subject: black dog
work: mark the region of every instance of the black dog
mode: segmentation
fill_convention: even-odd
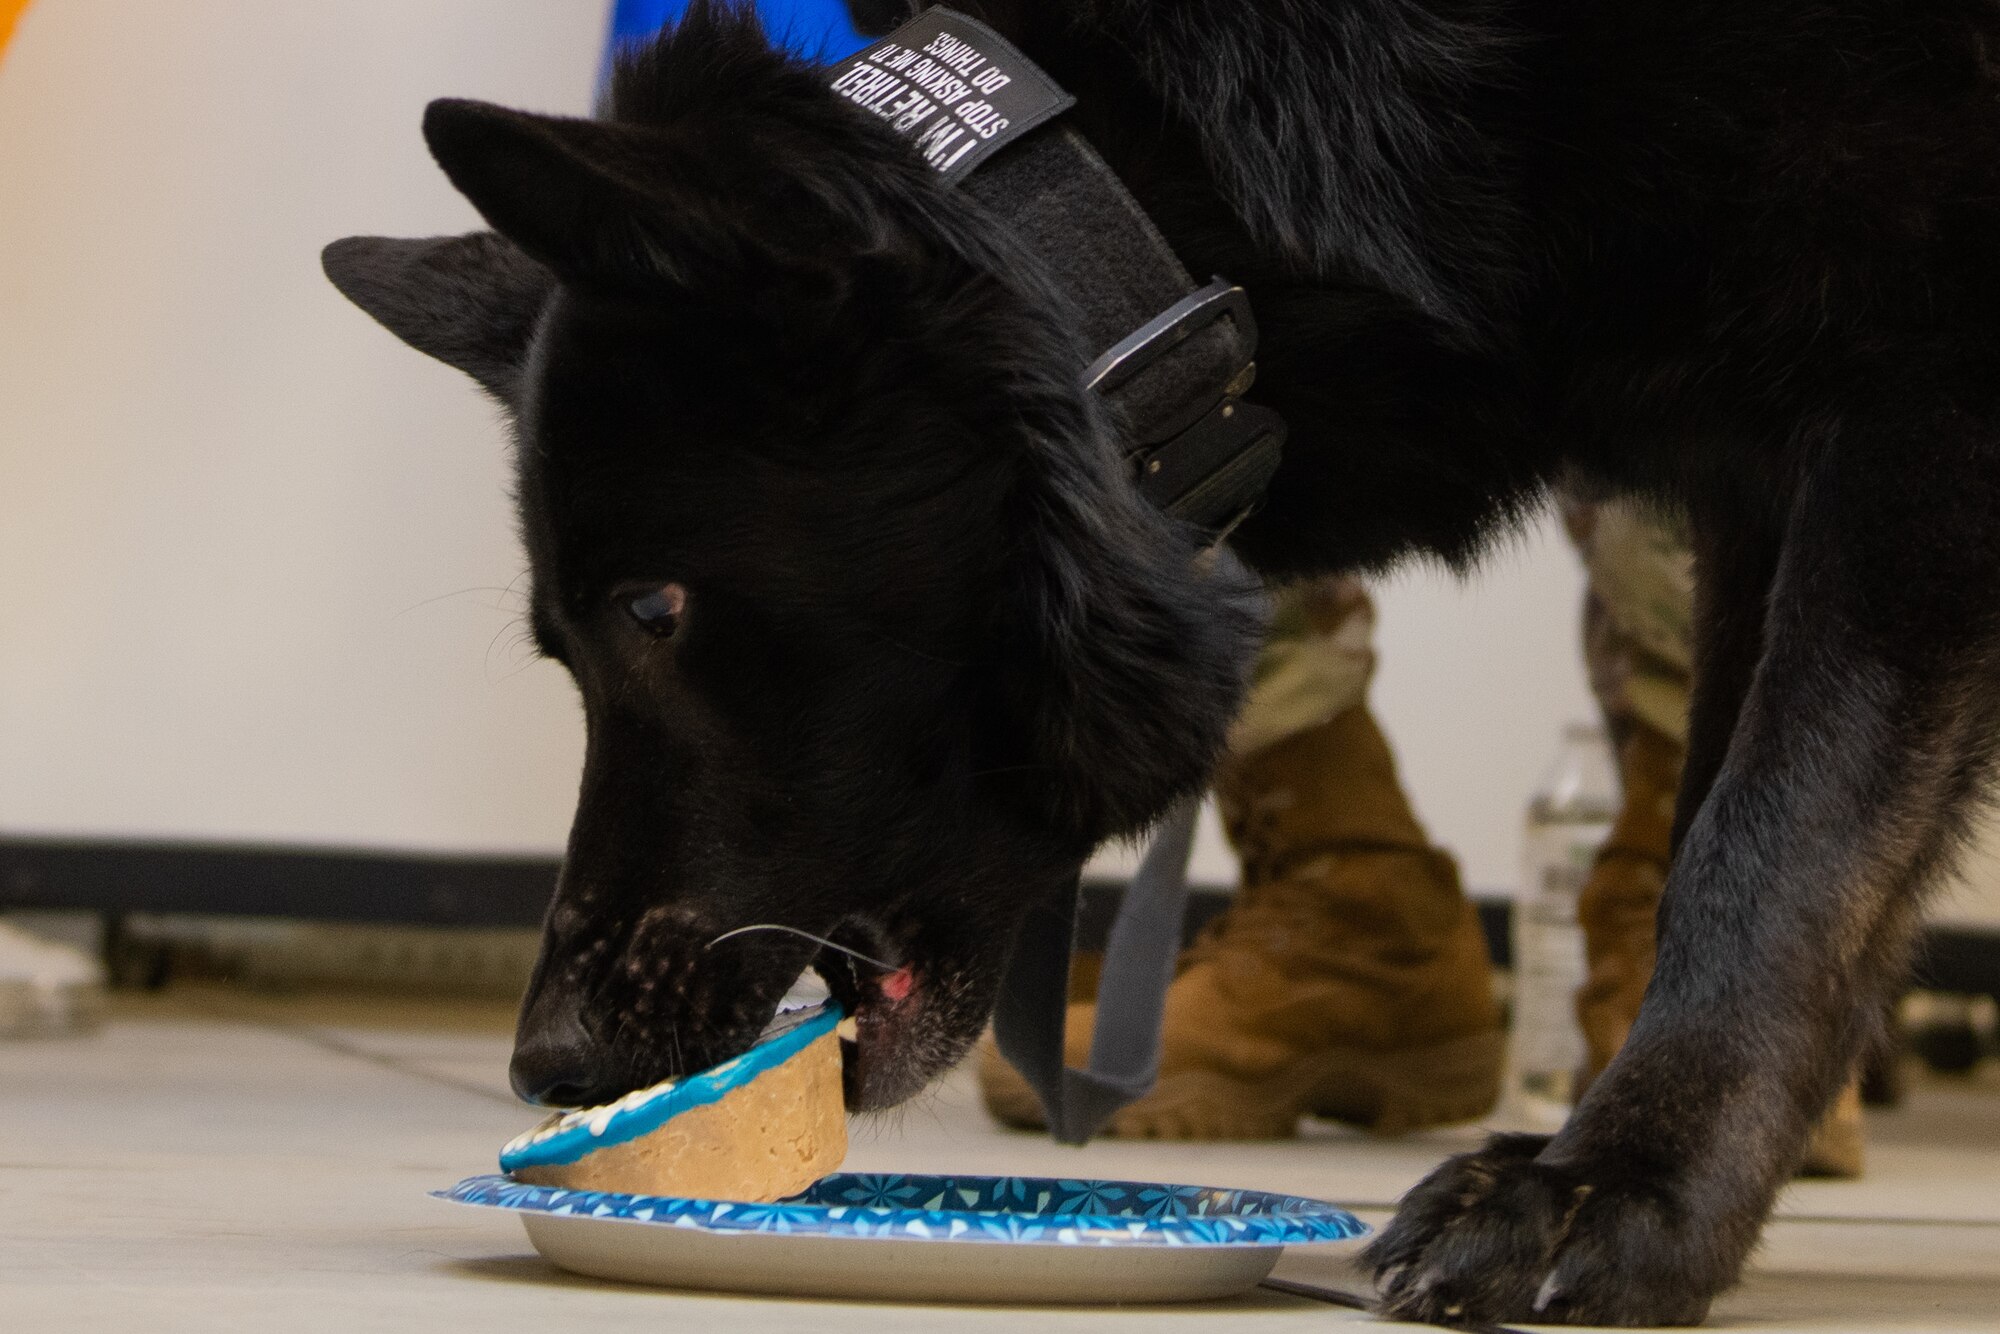
[[[1587,5],[1523,0],[963,0],[1081,97],[1073,116],[1197,273],[1227,273],[1253,293],[1265,328],[1259,394],[1292,423],[1287,463],[1236,547],[1266,575],[1378,567],[1415,551],[1463,565],[1559,480],[1651,497],[1688,515],[1698,550],[1698,690],[1655,982],[1623,1053],[1553,1140],[1503,1137],[1420,1184],[1372,1254],[1397,1314],[1621,1323],[1694,1322],[1737,1273],[1814,1120],[1849,1073],[1903,958],[1922,890],[1948,866],[1994,755],[2000,687],[2000,2],[1985,0],[1775,0]],[[1080,388],[1063,298],[1002,227],[735,14],[702,6],[621,70],[605,120],[580,123],[444,101],[424,123],[437,159],[498,233],[427,241],[346,240],[326,254],[340,288],[406,340],[476,376],[515,417],[537,641],[574,674],[587,706],[589,753],[568,860],[516,1050],[516,1087],[549,1102],[588,1102],[740,1050],[815,947],[771,932],[708,943],[739,924],[785,922],[905,965],[889,989],[825,961],[862,1028],[848,1091],[860,1108],[903,1099],[959,1057],[984,1023],[1013,926],[1103,839],[1136,830],[1205,781],[1256,637],[1219,581],[1191,566],[1192,536],[1139,501],[1119,470],[1118,424]]]

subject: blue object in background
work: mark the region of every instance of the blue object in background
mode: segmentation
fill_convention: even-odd
[[[755,0],[755,9],[772,41],[805,57],[824,63],[834,62],[864,47],[869,41],[854,29],[844,0]],[[687,9],[687,0],[615,0],[603,73],[608,73],[611,55],[625,45],[651,37]]]

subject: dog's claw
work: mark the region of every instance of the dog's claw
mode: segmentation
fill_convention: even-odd
[[[1483,1151],[1451,1159],[1407,1195],[1395,1219],[1369,1249],[1384,1315],[1422,1321],[1506,1321],[1622,1325],[1698,1324],[1715,1293],[1734,1279],[1740,1255],[1719,1240],[1715,1220],[1700,1219],[1670,1187],[1614,1167],[1543,1163],[1534,1154],[1542,1142],[1502,1138]]]

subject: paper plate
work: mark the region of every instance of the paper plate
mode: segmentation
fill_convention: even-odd
[[[434,1195],[452,1202],[517,1211],[537,1251],[563,1269],[602,1278],[696,1289],[887,1300],[1052,1304],[1185,1301],[1225,1297],[1246,1290],[1268,1275],[1285,1245],[1333,1243],[1365,1235],[1369,1227],[1350,1213],[1326,1202],[1264,1192],[1154,1183],[1007,1177],[885,1175],[837,1173],[788,1201],[754,1204],[567,1190],[519,1183],[505,1176],[476,1176]]]

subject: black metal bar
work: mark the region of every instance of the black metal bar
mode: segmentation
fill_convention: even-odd
[[[336,849],[157,842],[0,838],[0,907],[257,916],[446,926],[538,926],[555,885],[559,859],[375,852]]]
[[[486,856],[173,841],[0,837],[0,908],[76,909],[113,914],[143,912],[255,916],[447,926],[538,926],[561,864],[553,856]],[[1927,928],[1919,946],[1913,984],[1924,989],[2000,998],[2000,931],[1948,925]],[[1086,880],[1078,925],[1079,947],[1101,949],[1122,888],[1121,880]],[[1485,896],[1476,899],[1490,951],[1500,967],[1511,963],[1507,899]],[[1189,938],[1230,904],[1227,890],[1193,887],[1183,929]]]

